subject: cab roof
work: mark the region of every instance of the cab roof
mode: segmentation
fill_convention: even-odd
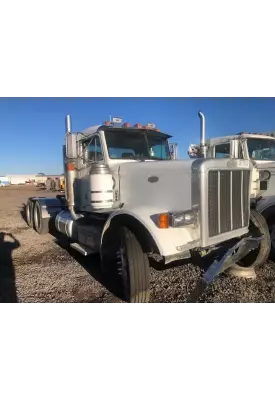
[[[227,141],[231,139],[238,139],[245,138],[245,139],[249,138],[260,139],[264,139],[275,140],[275,137],[272,136],[268,134],[254,133],[237,133],[239,134],[235,134],[217,137],[213,137],[208,139],[208,141],[214,141],[218,140]]]
[[[168,139],[172,137],[172,136],[162,132],[157,131],[153,129],[143,128],[127,127],[127,128],[119,126],[99,125],[95,125],[82,130],[84,131],[80,132],[86,136],[89,136],[93,134],[97,133],[101,130],[106,131],[112,131],[110,130],[119,131],[125,131],[134,133],[145,132],[150,133],[156,136],[161,136]]]

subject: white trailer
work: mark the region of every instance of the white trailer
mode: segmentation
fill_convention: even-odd
[[[124,292],[124,299],[129,302],[149,302],[150,279],[149,266],[163,267],[175,260],[182,260],[203,252],[210,252],[218,247],[226,253],[219,263],[215,262],[204,276],[204,282],[209,283],[219,273],[233,263],[240,263],[244,267],[250,267],[259,253],[257,249],[262,236],[260,231],[255,233],[253,221],[250,217],[250,200],[252,164],[249,160],[241,162],[234,160],[229,164],[227,159],[172,160],[169,148],[170,136],[157,130],[152,125],[148,126],[112,123],[108,121],[101,125],[91,127],[80,133],[72,133],[70,116],[66,116],[65,144],[63,148],[65,180],[65,195],[54,198],[29,198],[26,209],[28,224],[40,234],[48,233],[51,221],[54,222],[55,228],[70,239],[72,247],[85,256],[94,253],[100,253],[103,271],[110,274],[115,273],[120,276]],[[223,174],[221,181],[216,181],[217,174]],[[217,199],[220,199],[218,212],[216,207]]]
[[[18,174],[20,175],[9,174],[10,181],[12,185],[22,185],[26,183],[26,182],[35,181],[36,178],[34,174],[25,175],[27,174],[22,175]]]

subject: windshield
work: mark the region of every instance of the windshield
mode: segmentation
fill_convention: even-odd
[[[252,139],[247,139],[247,143],[248,147],[249,157],[254,160],[266,160],[275,161],[275,140],[269,139],[262,139],[250,138]]]
[[[105,136],[109,157],[112,159],[124,159],[143,160],[147,159],[158,160],[171,160],[168,142],[166,137],[161,137],[154,133],[137,132],[129,131],[106,131]]]

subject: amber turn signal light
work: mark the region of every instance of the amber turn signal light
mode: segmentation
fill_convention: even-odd
[[[169,214],[167,213],[163,214],[160,214],[158,218],[158,224],[159,228],[164,229],[170,228],[169,227]]]

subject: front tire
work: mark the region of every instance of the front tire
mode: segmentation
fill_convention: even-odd
[[[102,249],[102,266],[104,271],[110,273],[114,272],[118,274],[120,283],[122,287],[123,295],[125,301],[133,303],[144,303],[149,302],[150,292],[150,279],[149,262],[147,254],[143,251],[142,247],[137,237],[132,230],[125,226],[111,226],[106,232],[103,240]]]
[[[262,214],[266,220],[269,228],[269,230],[271,241],[271,246],[270,257],[272,261],[275,261],[275,207],[270,207],[270,208],[263,212],[263,214]]]
[[[275,258],[275,220],[271,219],[273,220],[270,221],[271,223],[269,227],[270,234],[271,240],[271,253],[270,251],[271,258],[274,262]]]

